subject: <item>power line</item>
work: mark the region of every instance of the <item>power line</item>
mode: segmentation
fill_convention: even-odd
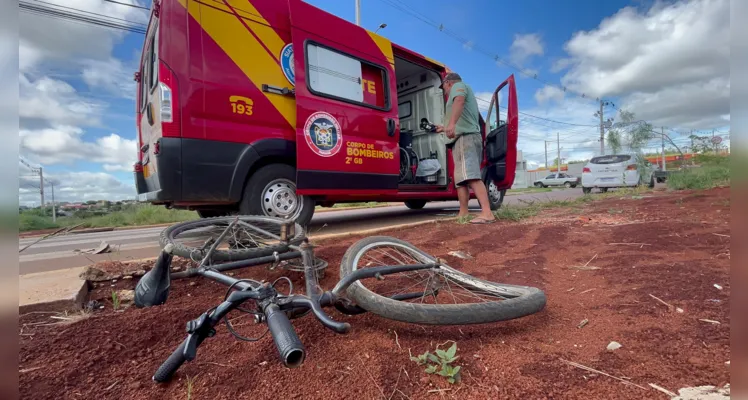
[[[116,4],[130,7],[135,8],[146,10],[150,11],[150,9],[151,8],[142,6],[135,4],[125,3],[113,0],[103,0],[107,2]]]
[[[135,33],[145,34],[147,29],[139,27],[144,25],[130,21],[124,20],[127,23],[120,23],[87,16],[79,13],[74,13],[49,7],[45,7],[34,5],[23,1],[18,4],[21,11],[31,14],[46,16],[55,19],[65,20],[90,24]],[[77,9],[77,11],[84,11]]]
[[[384,3],[395,9],[403,12],[419,20],[424,23],[433,27],[451,37],[464,45],[469,45],[478,52],[490,58],[496,62],[502,64],[519,71],[524,75],[528,77],[543,83],[546,85],[555,87],[561,90],[565,93],[570,93],[582,98],[593,100],[584,93],[580,94],[569,89],[565,86],[552,83],[543,79],[539,78],[535,72],[517,65],[505,59],[490,51],[474,45],[470,41],[444,26],[444,24],[431,20],[405,4],[399,0],[378,0]],[[599,101],[599,97],[594,100]]]

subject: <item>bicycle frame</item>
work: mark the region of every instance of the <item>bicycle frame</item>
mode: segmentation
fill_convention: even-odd
[[[205,312],[197,318],[187,323],[187,337],[167,360],[161,366],[152,379],[160,382],[168,380],[184,361],[189,361],[195,359],[198,346],[207,338],[215,334],[214,327],[224,319],[228,313],[236,309],[247,300],[254,300],[257,306],[256,322],[266,322],[282,362],[287,367],[292,368],[300,366],[305,359],[306,351],[289,320],[289,314],[293,317],[310,311],[326,327],[339,334],[347,333],[350,329],[350,324],[336,321],[324,312],[322,308],[335,306],[340,312],[351,315],[360,314],[367,311],[355,305],[344,295],[348,287],[358,280],[372,278],[382,279],[386,275],[403,272],[438,268],[438,263],[375,267],[358,270],[340,280],[332,290],[323,292],[319,286],[314,264],[313,247],[306,238],[300,246],[289,245],[289,252],[266,257],[237,261],[207,267],[203,262],[199,268],[187,271],[186,276],[201,276],[223,284],[233,290],[221,304]],[[221,272],[298,257],[302,257],[305,277],[306,295],[280,295],[270,283],[257,284],[249,280],[236,279]],[[401,294],[391,298],[399,300],[405,300],[429,295],[430,292]],[[165,255],[167,248],[161,253],[164,260],[160,265],[168,270],[171,258]],[[160,266],[158,262],[154,270]]]

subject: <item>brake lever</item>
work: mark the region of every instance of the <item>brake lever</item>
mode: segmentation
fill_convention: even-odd
[[[350,324],[348,323],[335,321],[324,312],[319,302],[313,300],[305,296],[297,296],[299,295],[289,298],[288,304],[293,307],[297,307],[299,306],[309,308],[323,325],[337,333],[343,334],[349,332],[350,328]]]

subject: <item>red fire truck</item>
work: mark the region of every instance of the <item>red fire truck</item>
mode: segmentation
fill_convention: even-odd
[[[366,201],[403,201],[410,209],[421,209],[427,202],[457,199],[449,138],[431,131],[432,123],[442,123],[446,98],[439,85],[447,70],[443,64],[393,43],[383,37],[298,0],[154,0],[138,73],[137,125],[139,149],[134,171],[140,201],[197,211],[203,217],[235,213],[277,216],[309,223],[316,205]],[[484,140],[483,174],[493,209],[500,207],[505,192],[514,182],[518,130],[517,99],[513,75],[496,88],[485,121],[481,118]]]

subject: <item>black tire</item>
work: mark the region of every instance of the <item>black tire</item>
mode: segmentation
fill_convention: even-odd
[[[245,187],[243,196],[240,206],[240,213],[244,215],[261,215],[285,218],[293,218],[300,225],[306,227],[311,220],[314,213],[315,203],[313,199],[307,196],[299,196],[295,195],[295,189],[296,169],[292,166],[285,164],[270,164],[260,168],[252,174]],[[286,216],[272,212],[266,207],[265,190],[272,182],[281,180],[284,181],[287,188],[292,186],[293,195],[298,197],[294,200],[296,205],[301,207],[300,211]]]
[[[583,187],[582,188],[583,194],[590,194],[592,189],[593,188]]]
[[[500,284],[482,280],[460,272],[448,266],[439,266],[440,271],[468,286],[481,285],[484,290],[488,285],[496,291],[512,297],[502,301],[464,304],[432,304],[403,302],[379,295],[364,287],[359,280],[347,288],[347,295],[361,307],[371,312],[386,318],[404,322],[431,325],[457,325],[487,323],[508,320],[523,317],[540,311],[545,307],[546,297],[543,291],[533,287]],[[342,259],[340,269],[341,279],[355,271],[358,255],[376,244],[393,245],[407,249],[417,255],[425,263],[436,262],[435,258],[407,242],[387,236],[373,236],[361,240],[355,243],[347,250]]]
[[[543,188],[543,184],[539,182],[535,182],[537,183],[534,183],[534,186],[537,188]]]
[[[569,182],[565,182],[564,184],[565,188],[569,188],[573,187],[571,183]]]
[[[606,193],[608,192],[608,188],[600,188],[601,193]]]
[[[223,217],[208,218],[184,222],[172,225],[163,230],[160,235],[159,241],[162,248],[169,244],[173,245],[172,254],[182,257],[198,259],[202,257],[202,250],[195,247],[185,245],[179,241],[180,234],[196,229],[214,226],[226,226],[236,217]],[[268,246],[237,249],[216,249],[212,255],[212,261],[228,261],[249,259],[271,255],[275,252],[285,252],[288,248],[288,244],[278,242]],[[281,224],[285,220],[261,216],[239,216],[240,220],[248,223],[263,224],[259,227],[277,235],[280,231]],[[295,236],[289,241],[292,245],[300,243],[304,237],[304,229],[297,223],[295,227]]]
[[[418,210],[424,208],[427,202],[426,200],[408,200],[404,202],[404,203],[407,208],[414,210]]]

